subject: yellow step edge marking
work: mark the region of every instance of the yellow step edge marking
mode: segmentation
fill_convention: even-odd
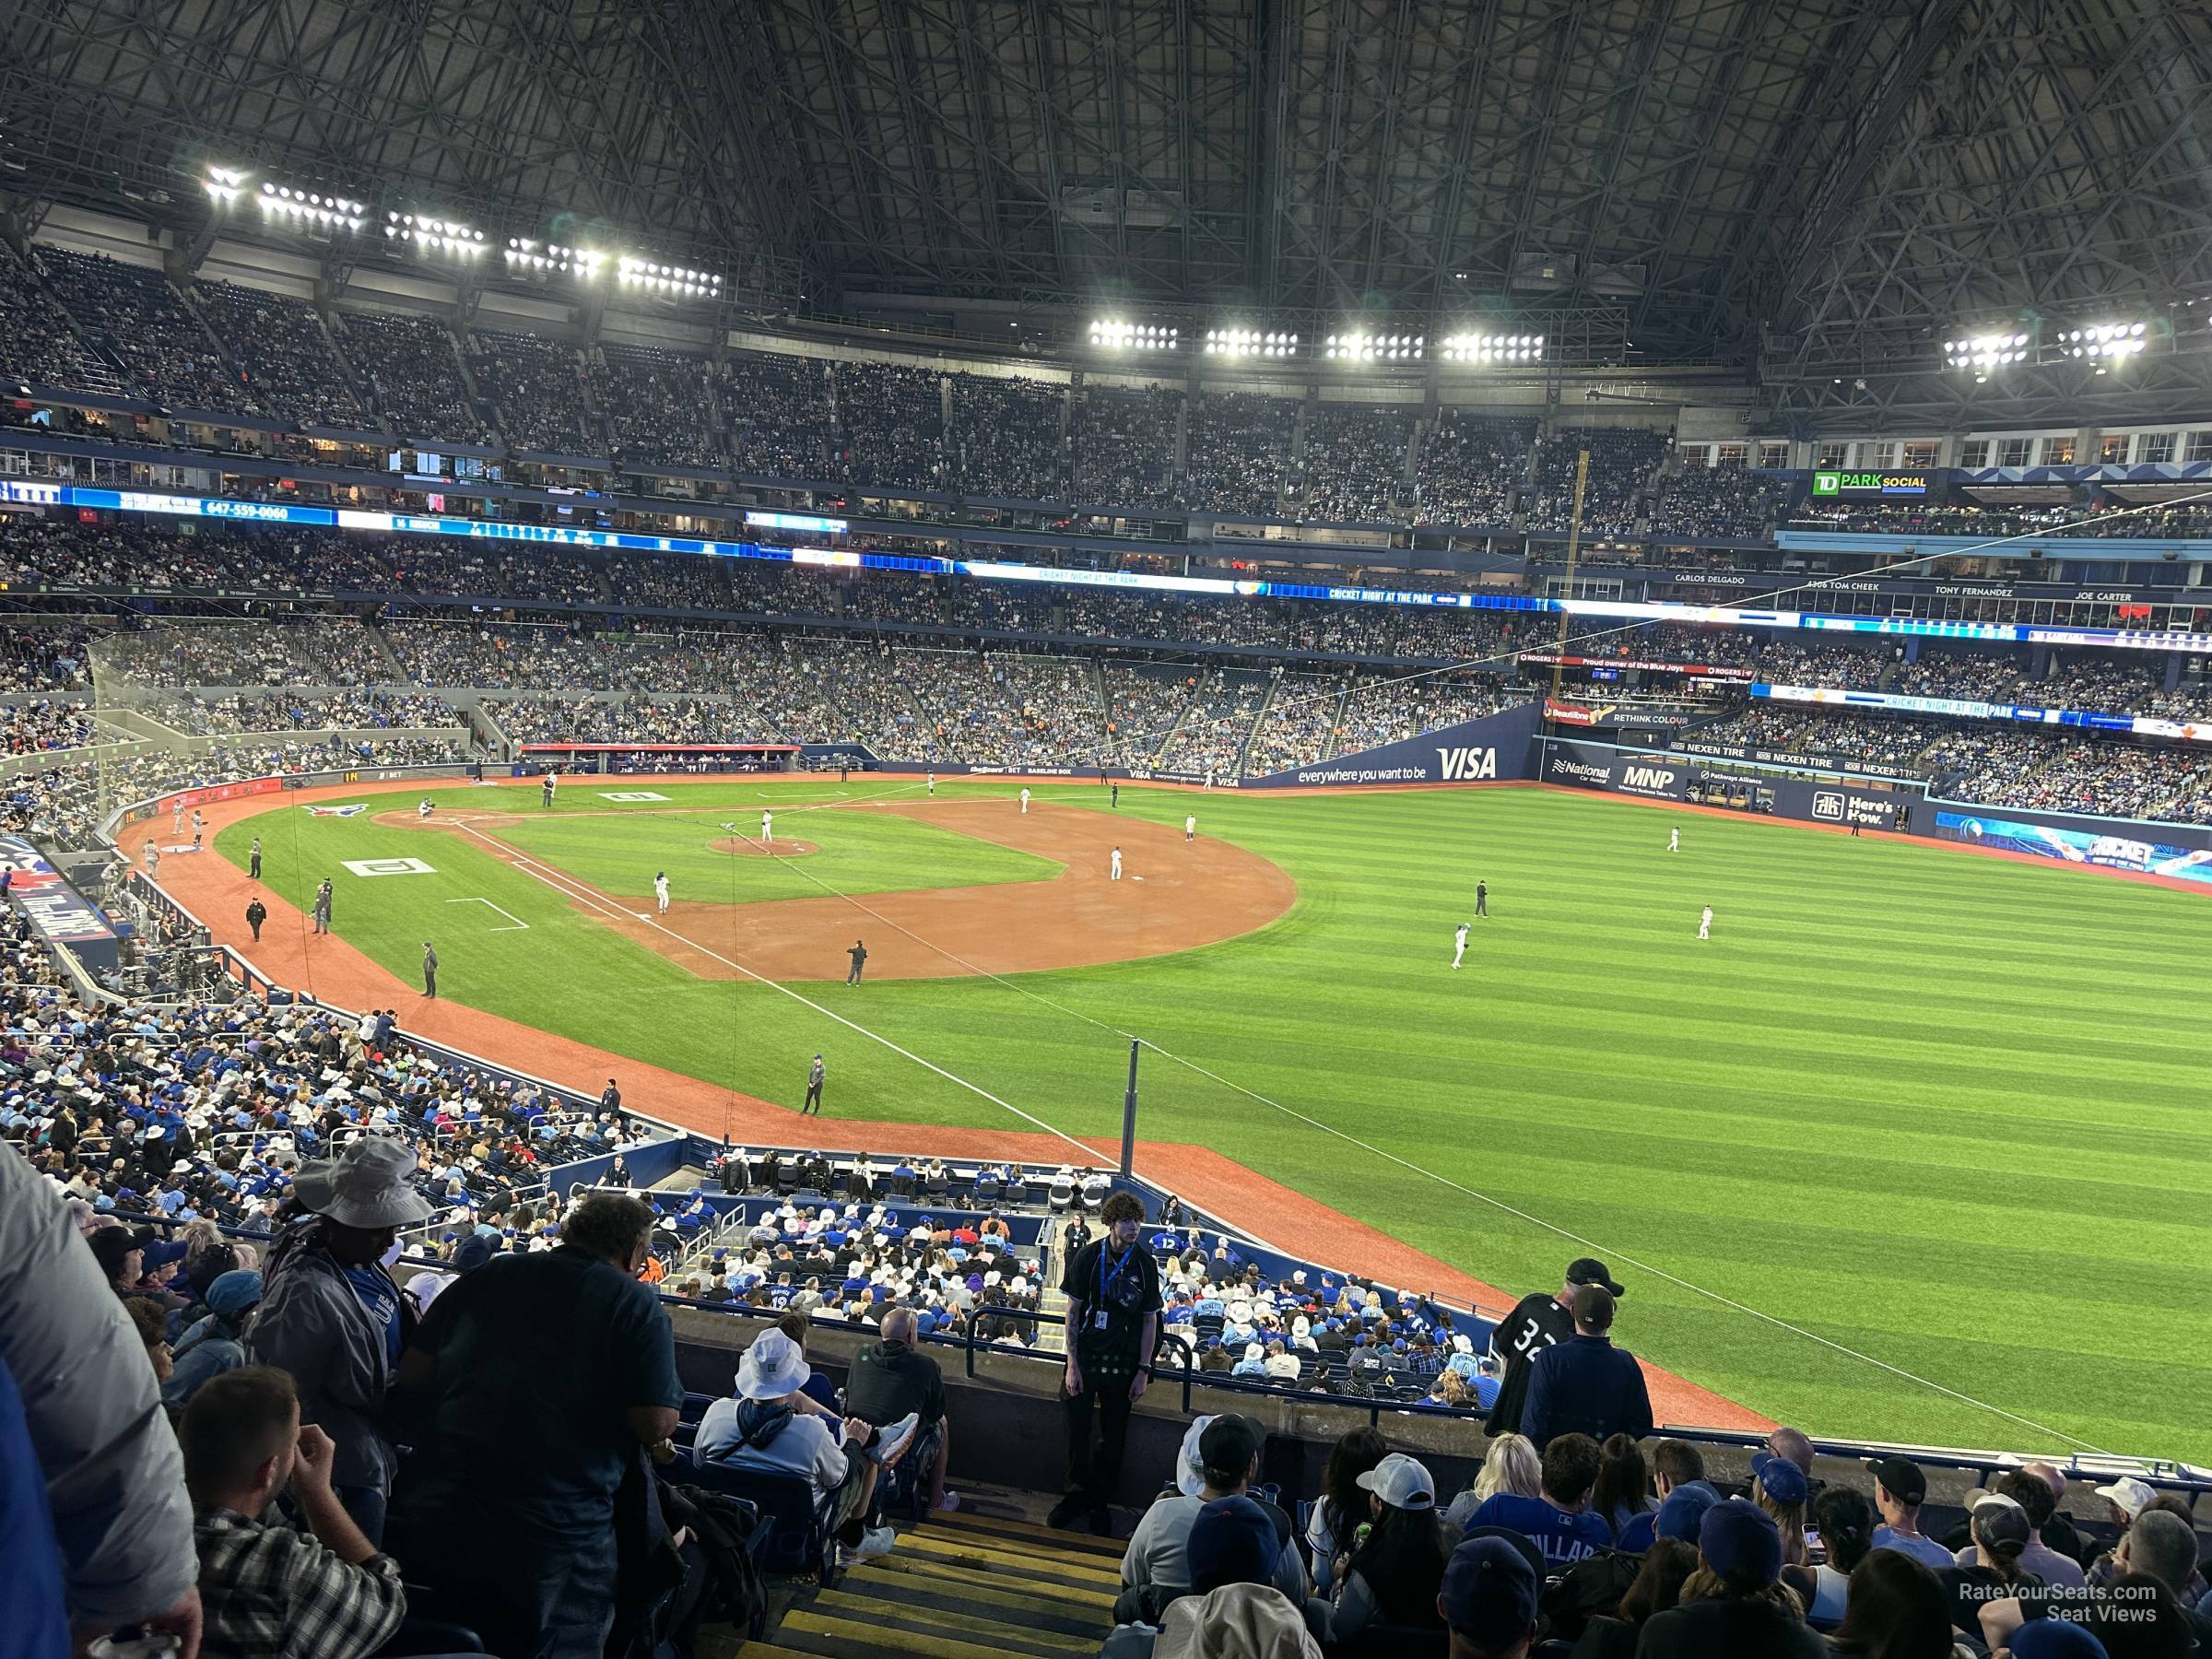
[[[808,1608],[834,1614],[848,1612],[858,1618],[881,1617],[919,1623],[988,1641],[1001,1641],[1084,1655],[1095,1655],[1103,1639],[1042,1630],[987,1615],[903,1604],[892,1598],[863,1595],[841,1590],[818,1591]]]

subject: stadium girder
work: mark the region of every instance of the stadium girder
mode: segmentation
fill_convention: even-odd
[[[2171,0],[488,0],[456,8],[414,0],[16,0],[0,72],[0,183],[147,215],[189,241],[206,217],[200,170],[215,161],[455,217],[498,233],[611,242],[727,274],[735,308],[839,315],[875,302],[998,307],[1072,322],[1104,305],[1172,321],[1250,319],[1312,336],[1340,326],[1480,326],[1528,312],[1588,311],[1594,361],[1733,363],[1760,374],[1785,413],[1825,421],[1839,381],[1877,418],[1988,398],[2062,395],[2069,382],[2036,371],[1994,391],[1944,382],[1940,339],[2013,317],[2072,321],[2090,311],[2148,312],[2202,291],[2212,264],[2212,12]],[[2206,353],[2192,336],[2139,389],[2203,397]]]

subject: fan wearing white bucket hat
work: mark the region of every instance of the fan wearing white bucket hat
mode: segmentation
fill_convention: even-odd
[[[303,1165],[293,1182],[293,1197],[309,1217],[284,1229],[265,1271],[265,1295],[248,1338],[249,1359],[290,1371],[299,1388],[302,1421],[319,1425],[335,1443],[332,1486],[349,1514],[372,1543],[379,1543],[397,1454],[382,1429],[385,1395],[415,1323],[414,1311],[387,1269],[400,1228],[429,1218],[433,1207],[411,1184],[417,1159],[411,1147],[373,1135],[350,1141],[335,1157]]]
[[[833,1499],[832,1520],[846,1564],[878,1557],[892,1548],[895,1535],[889,1525],[867,1525],[879,1467],[903,1454],[919,1421],[912,1416],[877,1430],[858,1418],[836,1419],[804,1409],[799,1401],[810,1371],[802,1347],[782,1330],[771,1328],[757,1336],[741,1359],[733,1396],[714,1401],[703,1415],[695,1439],[694,1454],[702,1461],[807,1478],[819,1500]]]

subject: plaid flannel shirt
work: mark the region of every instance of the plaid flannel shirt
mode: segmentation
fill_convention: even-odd
[[[383,1645],[401,1625],[406,1607],[399,1564],[381,1552],[359,1565],[348,1563],[312,1536],[287,1525],[266,1524],[224,1509],[204,1511],[194,1522],[206,1629],[200,1652],[207,1659],[359,1659]]]

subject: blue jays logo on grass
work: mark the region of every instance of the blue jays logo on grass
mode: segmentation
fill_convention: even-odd
[[[366,812],[366,805],[361,803],[335,806],[311,806],[303,808],[310,816],[324,817],[347,818]]]

